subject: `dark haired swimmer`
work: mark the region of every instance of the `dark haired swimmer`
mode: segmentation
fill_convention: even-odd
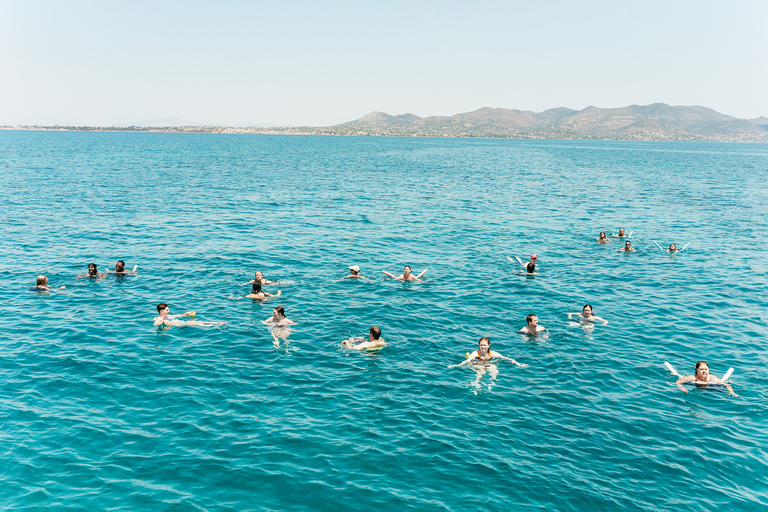
[[[595,239],[601,244],[610,243],[610,238],[609,240],[606,236],[606,233],[603,231],[602,230],[599,234],[599,238]]]
[[[92,278],[102,279],[107,275],[102,273],[98,272],[96,263],[89,263],[87,273],[83,274],[77,276],[77,278],[81,278],[85,277]]]
[[[490,350],[490,339],[486,337],[482,337],[479,341],[477,350],[471,353],[468,358],[461,363],[456,365],[449,365],[448,368],[453,368],[475,362],[490,362],[493,358],[507,360],[518,366],[525,367],[529,365],[519,363],[513,359],[502,355],[494,351]]]
[[[179,320],[180,317],[193,317],[197,314],[193,311],[186,312],[182,315],[175,315],[173,316],[169,314],[170,311],[168,303],[161,303],[157,305],[157,309],[159,316],[154,319],[154,325],[157,326],[163,325],[168,326],[177,326],[181,327],[186,326],[197,326],[206,327],[223,325],[226,322],[209,322],[193,320]]]
[[[619,251],[630,252],[636,252],[636,249],[631,247],[631,243],[630,241],[626,241],[623,248],[620,248]]]
[[[342,345],[343,347],[355,350],[363,350],[378,349],[387,346],[387,344],[383,338],[381,338],[381,329],[377,326],[372,326],[369,330],[369,341],[357,342],[362,340],[362,338],[352,338],[342,341]]]
[[[695,370],[695,375],[687,376],[681,376],[676,382],[679,389],[686,393],[689,391],[683,387],[682,384],[690,382],[698,386],[706,387],[706,384],[717,383],[724,385],[732,396],[737,396],[730,385],[724,382],[716,376],[709,374],[709,367],[707,362],[703,361],[699,361],[696,365]]]
[[[519,333],[534,334],[546,331],[546,328],[538,324],[538,317],[533,314],[529,314],[526,318],[527,325],[520,329]]]
[[[36,281],[36,286],[31,288],[30,287],[30,291],[53,291],[59,289],[65,289],[65,285],[55,289],[48,286],[48,278],[44,275],[38,275]]]
[[[276,306],[273,311],[273,316],[261,322],[264,324],[278,326],[297,325],[297,323],[285,317],[285,309],[281,306]]]
[[[592,314],[592,307],[590,304],[586,304],[583,308],[582,313],[567,313],[570,321],[574,315],[578,315],[579,321],[583,324],[592,323],[602,321],[603,325],[607,325],[608,321],[602,318]]]
[[[396,276],[386,271],[381,271],[386,275],[394,279],[404,281],[412,281],[417,282],[421,281],[421,277],[426,273],[428,269],[424,269],[421,273],[414,277],[411,272],[411,268],[408,264],[404,268],[404,273],[400,276]]]
[[[256,271],[254,279],[251,280],[246,283],[240,285],[244,286],[258,281],[262,286],[278,284],[275,282],[271,281],[264,278],[262,271]]]
[[[676,249],[676,246],[673,242],[666,251],[667,252],[671,254],[673,254],[679,252],[681,252]]]
[[[122,274],[138,274],[135,270],[136,266],[133,270],[126,270],[125,267],[125,261],[121,260],[118,260],[115,266],[115,270],[111,270],[107,272],[109,273]]]
[[[615,233],[611,236],[621,238],[626,236],[625,233],[625,229],[620,227],[619,232],[620,233],[616,234]]]
[[[255,281],[252,285],[252,292],[244,297],[240,298],[234,297],[230,297],[231,300],[240,300],[244,298],[254,299],[258,300],[263,299],[267,299],[273,297],[279,297],[282,293],[280,289],[274,294],[269,293],[262,291],[262,285]]]

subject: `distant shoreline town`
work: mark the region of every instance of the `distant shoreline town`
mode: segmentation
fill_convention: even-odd
[[[768,142],[768,118],[764,117],[748,120],[725,115],[705,107],[693,106],[674,106],[658,103],[645,106],[633,105],[628,107],[609,109],[590,107],[579,111],[560,107],[539,113],[527,111],[485,107],[472,112],[448,116],[421,117],[411,114],[394,116],[381,112],[373,112],[357,120],[326,127],[260,127],[190,126],[4,126],[0,129],[12,130],[191,133],[322,135],[359,136],[545,139],[580,140],[698,141],[717,142]]]

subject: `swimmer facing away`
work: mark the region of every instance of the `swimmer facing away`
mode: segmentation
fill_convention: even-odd
[[[273,311],[273,316],[267,319],[262,321],[261,323],[269,325],[278,326],[297,325],[297,323],[285,317],[285,309],[281,306],[276,306]]]
[[[520,333],[530,334],[534,334],[539,333],[546,330],[546,328],[538,324],[538,319],[537,315],[533,314],[529,314],[526,318],[527,325],[520,329]]]
[[[83,274],[77,276],[77,278],[92,278],[103,279],[106,275],[106,274],[98,272],[96,263],[89,263],[87,273]]]
[[[50,288],[48,285],[48,278],[44,275],[38,275],[36,281],[36,286],[30,289],[30,291],[53,291],[59,289],[65,289],[65,285],[58,288]]]
[[[682,384],[692,382],[696,385],[705,385],[709,383],[718,383],[724,385],[730,394],[734,396],[737,396],[730,385],[724,382],[719,378],[713,375],[709,374],[709,366],[707,362],[703,361],[696,362],[695,375],[685,376],[681,376],[676,382],[679,389],[686,393],[689,391],[682,386]]]
[[[225,324],[225,322],[214,322],[191,320],[179,320],[180,317],[193,317],[197,314],[192,310],[181,315],[170,315],[169,305],[166,303],[161,303],[157,305],[157,309],[159,316],[155,318],[153,323],[156,327],[161,325],[170,326],[199,326],[204,327],[219,326]]]
[[[631,247],[631,243],[630,241],[626,241],[624,247],[619,249],[619,251],[630,252],[636,252],[636,249]]]
[[[407,281],[412,281],[417,282],[421,281],[421,277],[426,273],[428,269],[424,269],[421,273],[414,277],[411,272],[411,268],[408,264],[404,268],[404,273],[400,276],[396,276],[386,271],[381,271],[386,275],[396,280]]]
[[[355,265],[349,267],[350,274],[342,278],[342,280],[345,279],[361,279],[366,280],[368,279],[359,274],[360,270],[359,266]]]
[[[568,313],[569,320],[572,320],[573,315],[579,315],[579,320],[583,323],[592,323],[602,321],[603,325],[607,325],[608,321],[602,318],[592,314],[593,310],[591,304],[586,304],[583,308],[582,312]]]
[[[342,345],[343,347],[355,350],[364,350],[382,348],[388,345],[382,337],[381,339],[381,329],[377,326],[372,326],[369,330],[369,341],[364,341],[359,343],[353,344],[354,338],[347,339],[342,341]]]
[[[279,290],[274,294],[269,293],[262,291],[262,285],[258,282],[253,282],[252,287],[252,292],[244,297],[230,297],[231,300],[241,300],[244,298],[257,299],[255,300],[266,299],[272,297],[279,297],[283,293]]]
[[[493,358],[507,360],[520,367],[527,367],[528,365],[520,363],[511,358],[502,355],[494,351],[490,350],[490,339],[486,337],[482,337],[479,341],[477,350],[471,353],[468,358],[461,363],[456,365],[449,365],[448,368],[453,368],[474,362],[475,361],[479,361],[490,362]]]
[[[263,275],[262,271],[256,271],[254,279],[251,280],[246,283],[241,284],[240,286],[244,286],[255,282],[259,282],[263,286],[276,284],[276,282],[265,279]]]
[[[603,244],[610,243],[610,238],[609,240],[606,236],[606,232],[602,231],[599,234],[599,238],[596,239],[598,243]]]

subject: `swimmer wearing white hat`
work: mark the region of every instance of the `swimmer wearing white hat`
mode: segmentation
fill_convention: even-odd
[[[350,275],[348,275],[342,278],[343,279],[353,278],[354,279],[361,279],[368,280],[365,277],[359,274],[360,270],[359,266],[355,265],[349,267],[350,273]]]

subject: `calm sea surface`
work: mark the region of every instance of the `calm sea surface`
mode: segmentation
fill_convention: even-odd
[[[744,144],[488,140],[0,131],[0,225],[3,231],[0,270],[0,507],[15,510],[384,510],[754,510],[768,508],[768,145]],[[690,375],[697,360],[708,360],[712,373],[721,376],[732,366],[735,398],[720,389],[679,391],[663,361]],[[489,336],[494,350],[530,366],[498,365],[498,375],[464,366],[448,370],[476,348],[480,336]],[[224,327],[152,327],[158,302],[169,302],[172,314],[195,310],[199,319],[227,321]],[[340,347],[342,339],[363,335],[376,323],[390,346],[377,353],[353,353]],[[241,300],[256,269],[277,282],[283,296],[264,303]],[[140,267],[137,277],[76,280],[91,261],[105,272],[119,259]],[[279,304],[298,325],[277,345],[264,321]],[[567,320],[587,302],[610,324],[587,330]],[[602,247],[594,241],[600,231],[615,232],[624,226],[638,252],[621,254],[618,240]],[[423,284],[388,280],[381,270],[400,274],[405,263],[429,271]],[[536,313],[549,334],[532,340],[517,334],[529,313]],[[539,255],[539,276],[526,277],[505,257]],[[46,274],[57,293],[30,293],[37,274]],[[355,263],[370,281],[339,281]],[[690,246],[672,257],[652,242]]]

